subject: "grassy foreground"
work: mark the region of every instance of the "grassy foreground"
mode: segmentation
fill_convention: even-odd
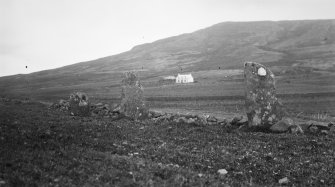
[[[281,134],[250,133],[231,131],[226,127],[217,125],[209,126],[198,126],[174,123],[166,124],[156,124],[152,122],[139,123],[123,119],[115,121],[105,118],[83,117],[74,117],[59,111],[49,110],[46,105],[30,102],[1,102],[0,110],[0,186],[92,186],[222,186],[278,186],[281,178],[288,177],[288,186],[335,186],[335,138],[334,134],[322,135],[303,134],[305,135]],[[218,169],[224,169],[229,172],[223,176],[218,173]]]

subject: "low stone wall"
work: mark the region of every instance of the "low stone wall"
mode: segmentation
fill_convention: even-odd
[[[248,128],[248,120],[242,116],[237,116],[230,120],[226,119],[219,119],[214,116],[208,115],[195,115],[189,114],[169,113],[153,111],[149,111],[147,120],[151,120],[155,123],[167,123],[165,124],[174,123],[191,124],[200,126],[205,125],[221,125],[226,128],[231,130],[248,131],[258,131],[261,129]],[[335,133],[335,125],[331,122],[326,123],[326,122],[309,121],[300,124],[296,124],[293,120],[288,118],[284,118],[284,119],[275,124],[272,128],[268,129],[264,132],[281,133],[288,133],[301,134],[305,132],[315,134],[322,134]],[[113,120],[117,120],[126,117],[120,110],[120,106],[118,105],[111,107],[108,104],[99,103],[90,105],[90,112],[89,116],[107,118]],[[60,100],[59,102],[51,105],[50,108],[51,109],[59,110],[65,112],[70,112],[70,105],[68,100]],[[7,100],[3,99],[4,103]]]
[[[186,115],[182,114],[166,113],[161,113],[154,111],[150,111],[149,114],[149,118],[155,122],[160,123],[167,123],[172,122],[189,124],[202,125],[224,125],[228,124],[228,120],[224,119],[225,120],[220,120],[215,117],[216,116],[204,115]]]
[[[190,124],[203,125],[225,125],[229,123],[227,119],[221,120],[217,119],[215,116],[205,115],[190,115],[170,113],[162,113],[155,111],[149,111],[148,115],[148,119],[158,123],[161,122],[173,122]],[[114,119],[118,119],[125,116],[120,110],[120,106],[118,105],[111,108],[108,104],[98,103],[96,104],[91,104],[89,109],[90,113],[90,116],[97,117],[109,118]],[[66,100],[60,100],[59,102],[51,105],[50,108],[58,110],[65,112],[68,111],[72,111],[70,104],[70,101]],[[72,114],[75,115],[77,114]]]

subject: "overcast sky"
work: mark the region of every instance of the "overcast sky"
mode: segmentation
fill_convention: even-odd
[[[0,0],[0,76],[22,73],[26,73],[59,67],[66,65],[120,53],[129,50],[136,45],[150,42],[167,37],[195,31],[225,21],[286,20],[315,19],[335,19],[335,0],[329,0]]]

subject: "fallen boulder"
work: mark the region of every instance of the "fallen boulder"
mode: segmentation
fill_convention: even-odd
[[[285,118],[279,121],[275,124],[270,127],[270,131],[277,133],[283,133],[288,132],[291,126],[295,125],[293,120],[289,118]]]

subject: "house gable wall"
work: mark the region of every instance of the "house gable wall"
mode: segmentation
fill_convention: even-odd
[[[191,74],[181,75],[183,74],[178,74],[178,76],[176,78],[176,83],[189,83],[194,82],[194,80]]]

